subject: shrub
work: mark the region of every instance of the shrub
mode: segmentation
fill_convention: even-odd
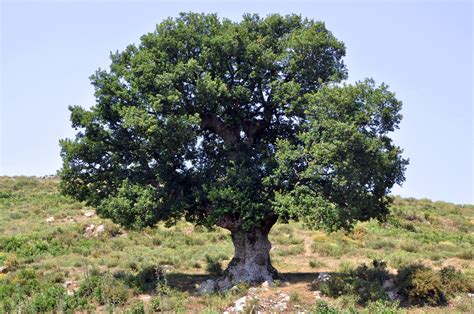
[[[289,301],[294,304],[299,304],[301,302],[301,298],[299,293],[295,291],[294,291],[290,293],[289,297],[290,297]]]
[[[292,256],[300,254],[303,254],[305,251],[304,245],[300,244],[302,245],[292,245],[287,247],[279,248],[276,251],[276,255],[281,256]]]
[[[61,300],[65,292],[64,288],[59,285],[53,285],[43,288],[40,292],[35,294],[32,300],[32,309],[36,312],[43,312],[52,311],[56,309],[58,304],[58,301]]]
[[[78,290],[77,294],[82,297],[92,297],[100,304],[104,304],[119,305],[124,303],[128,299],[129,293],[127,288],[123,282],[114,278],[109,274],[101,274],[93,270],[86,278],[81,284]]]
[[[474,259],[474,250],[470,249],[467,249],[462,251],[457,254],[456,253],[456,257],[461,258],[459,259],[472,260]]]
[[[375,239],[375,240],[368,243],[367,246],[368,247],[372,249],[378,250],[381,249],[391,249],[395,247],[395,244],[393,240],[379,239]]]
[[[314,309],[313,313],[324,314],[339,314],[340,312],[337,308],[332,306],[321,300],[317,300]]]
[[[317,268],[326,266],[327,265],[323,262],[318,260],[310,260],[309,262],[309,266],[312,268]]]
[[[184,307],[185,294],[170,290],[167,294],[161,294],[151,299],[149,304],[151,312],[155,313],[156,312],[167,312],[171,313],[184,312],[185,308]]]
[[[335,243],[321,242],[314,242],[311,246],[313,252],[317,252],[322,256],[340,257],[350,251],[349,250],[346,245],[339,245]]]
[[[12,254],[11,254],[7,256],[4,262],[4,266],[6,266],[9,271],[12,271],[16,270],[19,265],[18,259],[17,259],[16,255]]]
[[[390,302],[382,300],[376,300],[378,301],[369,302],[367,305],[366,309],[369,313],[382,314],[397,314],[401,312],[398,302]]]
[[[443,285],[440,274],[430,268],[420,264],[413,264],[400,269],[396,277],[396,283],[399,290],[399,294],[408,300],[408,304],[433,306],[446,304],[447,300],[444,292]]]
[[[441,269],[439,273],[440,275],[441,281],[447,294],[452,295],[459,292],[469,292],[474,290],[474,282],[468,278],[462,273],[451,266],[449,266]]]
[[[383,282],[389,278],[389,274],[386,268],[386,262],[374,260],[370,267],[364,264],[353,270],[348,270],[348,272],[332,276],[330,280],[321,283],[319,287],[323,294],[333,297],[337,297],[345,295],[351,295],[356,297],[358,303],[363,304],[367,303],[369,301],[384,300],[388,299],[383,287]]]
[[[258,311],[259,307],[259,299],[255,297],[253,297],[248,299],[243,309],[242,313],[245,314],[254,314],[260,312]]]
[[[146,313],[144,305],[145,304],[141,301],[137,303],[133,305],[132,305],[126,313],[135,314],[144,314]]]
[[[135,280],[138,287],[141,291],[147,291],[151,290],[155,288],[158,282],[165,282],[166,280],[164,272],[161,268],[157,268],[153,266],[147,266],[142,271],[138,273]]]
[[[417,232],[416,228],[413,223],[407,222],[402,222],[401,225],[402,228],[410,232]]]
[[[401,243],[400,248],[405,251],[408,252],[415,253],[413,252],[418,252],[420,247],[420,244],[413,241],[405,241]]]
[[[365,227],[359,224],[353,228],[352,233],[351,235],[354,240],[362,241],[363,240],[367,237],[368,233],[369,233]]]

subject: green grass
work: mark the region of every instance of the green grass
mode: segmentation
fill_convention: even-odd
[[[21,308],[28,312],[81,310],[85,311],[98,308],[101,312],[117,309],[128,309],[132,313],[168,310],[185,312],[194,311],[212,313],[220,312],[245,293],[244,289],[223,294],[196,296],[194,286],[210,277],[208,272],[217,273],[220,264],[224,269],[234,254],[229,232],[220,228],[210,231],[183,221],[170,228],[161,225],[141,231],[124,230],[110,221],[96,216],[88,218],[83,213],[94,210],[58,193],[58,180],[21,177],[0,177],[0,266],[7,266],[10,272],[0,275],[0,312]],[[316,307],[327,308],[328,314],[333,306],[353,303],[349,296],[338,300],[326,300],[330,305],[317,305],[310,291],[310,281],[317,277],[317,271],[341,271],[378,258],[385,260],[391,271],[415,263],[422,263],[438,269],[452,265],[468,276],[473,276],[474,256],[474,206],[422,200],[395,198],[391,215],[386,223],[371,221],[357,224],[351,233],[338,232],[331,234],[305,229],[302,223],[277,224],[269,235],[273,247],[271,253],[274,265],[282,274],[290,278],[307,273],[305,281],[293,281],[287,289],[292,296],[291,306],[312,310]],[[89,224],[105,225],[106,232],[96,237],[85,235],[85,229]],[[469,300],[459,295],[453,307],[459,309],[467,308]],[[370,303],[365,310],[370,312],[370,308],[393,308],[385,303]],[[155,276],[154,269],[167,273],[163,278]],[[150,295],[151,300],[141,301],[142,294]],[[53,222],[45,222],[50,217],[54,218]],[[72,282],[73,287],[65,287]]]

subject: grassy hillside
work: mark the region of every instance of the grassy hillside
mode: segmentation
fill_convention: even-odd
[[[59,194],[57,180],[20,177],[0,177],[0,270],[0,311],[23,311],[36,312],[54,309],[73,311],[90,309],[94,311],[125,310],[134,313],[159,311],[186,312],[221,312],[242,296],[249,295],[248,287],[240,286],[228,293],[202,296],[196,293],[195,285],[218,273],[232,257],[233,250],[228,231],[220,229],[209,231],[182,221],[169,228],[163,225],[139,232],[122,229],[109,221],[90,214],[92,209]],[[474,274],[474,205],[464,206],[426,200],[405,199],[397,198],[392,207],[392,215],[387,223],[383,224],[373,221],[358,224],[349,235],[342,232],[331,234],[305,229],[301,223],[277,224],[270,235],[273,247],[271,253],[274,265],[289,284],[277,283],[271,286],[251,290],[252,297],[247,299],[246,311],[282,296],[288,296],[286,311],[294,312],[299,309],[330,313],[339,311],[371,312],[394,311],[423,312],[469,312],[471,304],[466,292],[451,295],[449,303],[438,307],[422,308],[403,304],[401,310],[387,303],[367,302],[363,304],[353,295],[330,296],[330,293],[315,293],[315,280],[321,272],[349,273],[359,264],[383,259],[392,275],[405,266],[418,262],[437,270],[450,265],[460,271],[459,275],[472,285]]]

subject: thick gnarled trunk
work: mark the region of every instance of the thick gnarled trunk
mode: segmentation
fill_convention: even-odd
[[[272,215],[268,217],[261,224],[250,229],[246,229],[242,228],[241,224],[234,221],[228,225],[224,226],[231,231],[231,235],[234,246],[234,256],[229,264],[222,277],[217,279],[215,289],[220,290],[225,290],[240,282],[257,283],[267,281],[271,282],[278,277],[278,273],[271,263],[270,258],[270,254],[271,244],[268,238],[269,231],[276,221],[277,217]]]
[[[275,277],[277,272],[270,263],[270,254],[271,244],[268,238],[268,231],[261,229],[256,229],[249,231],[236,231],[231,234],[234,247],[234,256],[230,263],[225,275],[238,281],[255,282],[272,281]]]

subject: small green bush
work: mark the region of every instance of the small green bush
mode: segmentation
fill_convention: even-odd
[[[341,313],[338,308],[332,306],[321,300],[317,300],[313,310],[313,313],[324,314],[337,314]]]
[[[57,308],[59,300],[61,300],[65,292],[65,290],[62,286],[58,285],[52,285],[41,289],[40,293],[36,293],[33,297],[31,307],[36,312],[46,312],[55,310]]]
[[[378,314],[397,314],[401,312],[401,310],[398,302],[392,302],[381,300],[376,300],[378,301],[369,302],[367,305],[366,309],[368,313],[373,314],[371,313]]]

